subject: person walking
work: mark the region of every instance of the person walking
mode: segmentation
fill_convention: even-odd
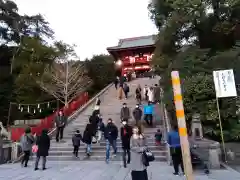
[[[126,122],[127,120],[127,123],[130,118],[130,110],[128,106],[127,108],[127,103],[123,103],[123,107],[121,109],[120,113],[120,117],[121,121],[125,120]]]
[[[124,76],[121,76],[119,80],[119,87],[118,96],[120,100],[122,99],[123,91],[123,86],[125,81],[126,81]]]
[[[143,112],[142,111],[140,107],[139,108],[139,104],[136,104],[136,106],[134,110],[133,111],[133,116],[136,122],[136,125],[139,126],[140,126],[141,121]]]
[[[154,89],[154,99],[155,103],[160,103],[160,94],[161,90],[159,85],[157,84],[155,84]]]
[[[143,90],[143,94],[145,98],[145,101],[149,102],[147,101],[149,101],[148,94],[149,89],[147,85],[146,84]]]
[[[153,87],[150,87],[148,91],[148,101],[151,101],[149,102],[154,103],[155,99],[154,101],[154,91]]]
[[[20,145],[22,150],[24,154],[23,159],[22,157],[21,165],[25,167],[27,167],[31,152],[32,148],[32,146],[35,140],[32,134],[31,133],[31,128],[29,127],[25,129],[25,133],[21,136],[20,141]]]
[[[35,171],[39,169],[38,166],[41,156],[42,158],[42,170],[45,170],[46,168],[46,158],[48,155],[49,150],[50,146],[50,137],[48,135],[48,131],[47,129],[43,129],[42,132],[41,136],[38,137],[36,143],[36,144],[38,147],[37,155],[35,165],[35,169],[34,169]]]
[[[96,100],[94,110],[99,110],[99,114],[100,112],[100,107],[101,101],[99,95]]]
[[[124,121],[122,122],[123,126],[121,127],[120,134],[121,132],[121,137],[123,153],[123,164],[126,169],[128,163],[129,165],[131,160],[130,145],[130,140],[132,136],[133,132],[132,134],[132,127],[127,124],[127,121]],[[126,160],[126,156],[128,156],[127,163]]]
[[[144,165],[142,155],[146,147],[146,140],[143,135],[141,131],[141,128],[136,126],[136,127],[133,128],[133,134],[131,140],[131,152],[132,157],[131,168],[131,172],[132,180],[148,180],[147,167]]]
[[[106,163],[109,163],[110,155],[110,147],[111,145],[114,151],[113,156],[116,157],[117,151],[117,142],[118,132],[118,128],[116,126],[113,122],[111,118],[108,119],[108,124],[106,126],[104,134],[106,141]]]
[[[79,130],[76,130],[76,131],[72,138],[73,148],[73,154],[77,159],[78,157],[78,153],[81,141],[82,141],[82,135],[81,135]]]
[[[153,124],[153,119],[154,107],[152,103],[150,102],[149,101],[147,105],[144,105],[144,119],[149,126],[152,126]]]
[[[97,140],[98,144],[101,140],[102,138],[102,133],[104,133],[105,126],[103,122],[102,116],[100,115],[99,114],[99,119],[97,131],[97,138],[98,136]]]
[[[157,132],[155,134],[155,143],[158,147],[159,146],[161,145],[162,137],[162,133],[160,129],[157,129]]]
[[[139,84],[138,87],[137,87],[135,92],[136,94],[136,99],[139,105],[140,104],[141,104],[142,97],[141,96],[141,87]]]
[[[129,94],[130,89],[127,83],[124,83],[123,89],[125,97],[126,100],[128,97],[128,92]]]
[[[173,163],[174,171],[174,173],[173,174],[177,176],[179,175],[179,166],[180,164],[183,173],[184,173],[184,169],[182,156],[180,140],[178,129],[178,126],[174,126],[173,130],[168,133],[168,137],[167,141],[170,147],[170,151]]]
[[[55,118],[55,124],[57,129],[56,132],[56,142],[59,142],[59,137],[60,135],[60,140],[64,139],[63,138],[63,134],[65,126],[67,122],[67,117],[64,115],[62,110],[60,110],[58,114]]]
[[[86,153],[88,157],[91,155],[91,150],[92,138],[95,134],[95,132],[92,123],[91,125],[91,121],[89,118],[89,123],[87,124],[83,134],[83,141],[86,145]]]
[[[99,117],[99,114],[92,114],[94,115],[90,116],[89,121],[92,125],[93,130],[93,134],[95,134],[92,136],[96,136],[98,123],[99,119],[98,115]]]
[[[118,88],[119,78],[117,76],[114,81],[114,84],[117,91]]]

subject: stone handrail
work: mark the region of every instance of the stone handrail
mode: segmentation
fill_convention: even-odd
[[[96,101],[96,98],[104,94],[113,84],[112,82],[111,84],[110,84],[103,89],[97,94],[92,98],[85,104],[77,110],[70,116],[68,118],[68,124],[70,123],[82,112],[93,103]],[[21,154],[18,158],[17,156],[18,152],[16,149],[17,147],[18,149],[18,144],[16,143],[12,143],[12,150],[15,154],[14,156],[12,152],[12,157],[17,157],[17,158],[18,159],[13,159],[12,162],[15,163],[20,161],[20,160],[23,156],[23,154]],[[55,133],[56,129],[56,127],[52,129],[48,134],[50,136],[51,136]]]
[[[169,132],[171,131],[171,127],[168,114],[165,107],[165,104],[163,104],[163,114],[164,118],[165,134],[165,141],[167,142],[167,137],[168,133]],[[166,142],[167,150],[167,159],[170,166],[172,163],[170,151],[170,146]]]
[[[160,107],[161,107],[162,116],[164,129],[164,138],[165,142],[167,142],[167,138],[168,132],[170,132],[171,128],[171,127],[168,114],[166,110],[165,103],[164,105],[163,98],[163,89],[161,89],[160,93],[161,103]],[[168,144],[169,143],[166,143],[167,152],[167,160],[170,166],[172,164],[170,152],[170,148]]]

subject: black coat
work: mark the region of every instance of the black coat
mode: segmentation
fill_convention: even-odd
[[[82,142],[82,135],[79,133],[75,133],[72,138],[73,147],[74,146],[78,146],[79,148],[80,144],[81,140]]]
[[[93,133],[95,132],[92,124],[87,124],[87,125],[84,132],[83,137],[83,142],[87,144],[91,144],[92,142],[92,138],[95,134]]]
[[[36,144],[38,147],[37,156],[48,156],[48,152],[50,147],[50,138],[47,134],[43,134],[37,138]]]
[[[132,134],[132,127],[128,125],[123,126],[125,127],[121,127],[121,134],[122,148],[125,149],[130,149],[130,140],[132,136],[133,132]]]
[[[89,119],[89,121],[92,125],[94,136],[96,133],[99,121],[99,117],[97,116],[92,115]]]
[[[94,117],[98,115],[99,113],[100,115],[100,110],[94,110],[92,113],[93,118]]]
[[[133,116],[135,120],[141,120],[143,112],[142,111],[140,108],[135,108],[133,111]]]
[[[105,138],[106,139],[110,141],[110,142],[117,139],[118,135],[118,128],[112,123],[108,123],[106,127],[105,128],[104,134]]]

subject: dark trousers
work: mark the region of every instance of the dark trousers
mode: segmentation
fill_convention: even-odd
[[[136,119],[135,117],[136,126],[140,126],[141,124],[141,119]]]
[[[151,114],[146,114],[144,120],[145,118],[146,123],[150,126],[154,125],[153,124],[152,119],[153,119],[153,115]]]
[[[126,91],[124,91],[125,98],[128,98],[128,92]]]
[[[78,156],[79,146],[74,146],[73,153],[77,158]]]
[[[38,167],[39,162],[41,157],[42,157],[42,168],[45,169],[46,167],[46,156],[37,156],[36,159],[35,165],[35,169],[39,168]]]
[[[132,180],[148,180],[148,176],[146,168],[145,170],[141,171],[134,171],[134,170],[131,172]]]
[[[180,165],[183,172],[184,172],[184,169],[182,156],[181,147],[177,147],[175,148],[171,148],[171,153],[173,164],[174,169],[175,173],[179,173],[179,165]]]
[[[123,162],[125,167],[126,167],[126,163],[127,163],[129,164],[131,160],[131,154],[130,149],[127,149],[123,148]],[[127,162],[126,161],[126,156],[128,156]]]
[[[24,151],[24,155],[22,161],[21,162],[22,165],[24,164],[25,167],[27,166],[29,160],[29,157],[30,157],[30,151]],[[25,163],[25,164],[24,163]]]
[[[64,127],[57,127],[56,135],[56,139],[57,143],[59,140],[59,136],[60,136],[60,140],[64,139],[63,138],[63,135]]]

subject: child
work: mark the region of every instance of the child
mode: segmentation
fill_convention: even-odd
[[[158,147],[161,143],[162,135],[162,134],[159,128],[155,134],[155,142]]]
[[[76,130],[76,131],[72,138],[73,148],[74,146],[73,152],[73,156],[74,154],[77,159],[78,157],[78,153],[80,145],[80,141],[82,141],[82,135],[81,135],[79,130]]]

